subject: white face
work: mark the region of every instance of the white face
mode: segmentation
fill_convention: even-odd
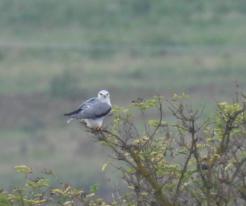
[[[109,92],[105,90],[102,90],[98,92],[98,98],[103,99],[108,99],[110,97]]]

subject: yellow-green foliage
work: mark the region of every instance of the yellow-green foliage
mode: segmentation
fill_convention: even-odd
[[[97,198],[95,194],[96,190],[89,192],[84,192],[81,188],[77,188],[67,184],[59,183],[59,187],[50,185],[50,178],[57,178],[51,173],[43,173],[41,177],[31,178],[27,176],[32,170],[31,168],[25,165],[16,166],[16,172],[24,174],[25,178],[25,181],[22,186],[14,188],[10,191],[1,191],[0,196],[0,206],[31,206],[52,205],[74,206],[80,203],[84,203],[89,206],[98,205],[105,206],[109,206],[112,204],[108,204],[100,198]]]
[[[245,106],[243,102],[231,103],[222,102],[218,104],[218,108],[213,121],[199,119],[200,113],[189,108],[184,102],[187,97],[175,95],[174,99],[164,104],[162,98],[158,97],[148,100],[136,100],[128,108],[114,107],[112,124],[111,128],[98,131],[90,130],[104,146],[110,150],[112,158],[102,165],[101,172],[107,172],[107,168],[115,164],[122,174],[122,178],[127,184],[127,191],[121,194],[112,195],[113,199],[108,202],[97,196],[99,188],[97,184],[91,186],[89,191],[84,190],[80,187],[75,187],[71,185],[62,183],[55,183],[51,181],[57,178],[52,172],[45,172],[35,177],[32,168],[25,165],[15,166],[16,171],[24,176],[25,180],[22,186],[0,192],[0,206],[37,206],[52,205],[75,206],[79,205],[92,206],[149,206],[153,205],[168,206],[182,205],[186,203],[190,205],[199,205],[203,206],[224,205],[232,206],[236,204],[241,206],[246,204],[245,184],[246,142],[245,137],[246,129]],[[167,114],[172,115],[171,119],[165,118]],[[134,117],[141,115],[140,119]],[[153,118],[154,114],[158,115]]]

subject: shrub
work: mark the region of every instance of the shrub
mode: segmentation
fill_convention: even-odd
[[[203,120],[201,112],[192,110],[186,103],[186,96],[174,95],[173,99],[166,101],[165,108],[161,97],[145,100],[139,98],[126,108],[115,107],[112,127],[98,131],[87,129],[106,147],[111,150],[113,158],[101,167],[104,172],[110,164],[116,165],[122,174],[123,180],[128,184],[128,190],[125,194],[117,195],[110,203],[96,197],[95,191],[87,192],[65,184],[61,187],[53,188],[45,177],[31,180],[28,177],[24,187],[8,192],[1,192],[13,205],[65,205],[106,205],[129,206],[154,206],[199,205],[204,206],[245,205],[246,201],[246,141],[245,137],[246,131],[246,108],[245,97],[233,103],[223,102],[218,104],[217,111],[212,120]],[[25,166],[15,168],[27,177],[32,169]],[[159,116],[153,118],[154,114]],[[139,114],[141,118],[136,118]]]

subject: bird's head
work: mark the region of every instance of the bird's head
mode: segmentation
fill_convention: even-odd
[[[106,102],[110,102],[110,96],[109,92],[105,90],[102,90],[98,92],[98,99],[99,99]]]

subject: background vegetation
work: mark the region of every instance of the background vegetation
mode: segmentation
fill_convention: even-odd
[[[127,107],[114,107],[113,112],[114,117],[110,127],[99,130],[84,128],[100,143],[111,153],[108,161],[102,165],[101,172],[107,171],[108,167],[113,167],[122,174],[118,181],[122,183],[116,190],[111,192],[112,198],[105,200],[97,197],[98,185],[92,185],[88,191],[81,186],[75,187],[69,183],[57,182],[57,177],[52,170],[45,169],[39,174],[34,174],[31,168],[25,165],[19,165],[15,167],[17,172],[24,174],[25,178],[21,186],[8,190],[0,190],[0,202],[2,206],[43,206],[48,205],[81,206],[175,206],[187,204],[191,206],[215,206],[235,205],[242,206],[246,203],[246,184],[245,180],[246,174],[246,143],[245,139],[246,119],[246,110],[245,95],[241,94],[235,103],[222,102],[217,105],[216,113],[212,120],[203,120],[201,111],[192,109],[186,103],[187,95],[174,95],[172,99],[163,102],[163,98],[159,96],[146,100],[139,100],[135,101]],[[165,115],[170,115],[174,118],[169,121],[164,120]],[[139,113],[142,118],[135,118]],[[127,186],[122,192],[123,186]]]
[[[233,91],[238,83],[243,91],[246,86],[245,80],[246,74],[246,41],[245,37],[246,33],[246,2],[242,0],[204,0],[157,0],[153,1],[141,0],[82,0],[21,0],[0,0],[0,142],[0,183],[2,187],[10,187],[20,181],[13,171],[14,166],[24,163],[30,165],[33,169],[50,168],[57,172],[62,179],[78,185],[83,184],[86,188],[95,183],[106,186],[100,192],[107,196],[108,191],[118,187],[120,183],[107,176],[118,176],[116,171],[110,171],[109,175],[101,174],[100,169],[107,159],[107,151],[99,145],[76,123],[67,126],[62,114],[79,105],[82,100],[96,94],[99,89],[105,88],[110,91],[113,103],[117,105],[125,105],[138,97],[148,97],[157,94],[169,97],[173,93],[185,92],[191,94],[193,104],[198,108],[204,108],[205,116],[213,115],[215,110],[215,102],[234,99]]]

